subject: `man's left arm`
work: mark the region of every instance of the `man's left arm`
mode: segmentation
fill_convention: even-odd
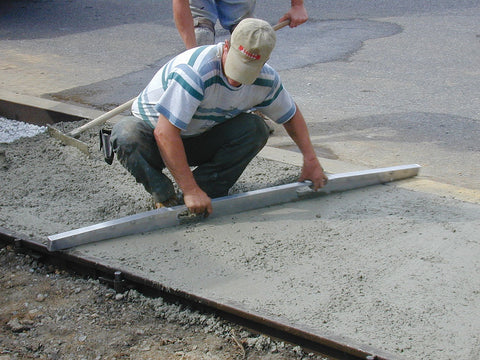
[[[297,105],[295,115],[287,122],[283,124],[284,127],[289,135],[299,148],[303,156],[303,163],[302,172],[299,181],[309,180],[312,181],[314,190],[317,190],[326,185],[328,179],[324,172],[316,155],[315,151],[311,142],[307,126],[304,118]]]

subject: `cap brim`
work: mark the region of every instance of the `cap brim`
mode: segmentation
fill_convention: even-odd
[[[230,48],[225,62],[225,68],[224,68],[226,76],[242,84],[250,85],[257,79],[265,63],[258,61],[245,61],[244,57],[241,54],[237,49]]]

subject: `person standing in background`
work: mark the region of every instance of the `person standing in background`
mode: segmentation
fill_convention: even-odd
[[[231,34],[235,27],[241,20],[254,16],[256,0],[172,0],[173,14],[175,23],[178,31],[187,49],[198,46],[215,44],[215,25],[218,20],[223,28],[227,29]],[[302,24],[308,20],[308,15],[304,5],[303,0],[291,0],[291,9],[281,17],[278,22],[290,20],[289,27],[295,27]]]

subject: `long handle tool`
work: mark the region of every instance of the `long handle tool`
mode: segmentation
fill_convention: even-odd
[[[79,127],[74,129],[68,133],[65,134],[51,126],[47,125],[49,134],[54,137],[68,145],[76,147],[87,155],[89,155],[89,150],[88,145],[78,139],[79,135],[83,132],[97,125],[103,124],[108,120],[130,108],[135,98],[133,98],[126,102],[94,119]]]

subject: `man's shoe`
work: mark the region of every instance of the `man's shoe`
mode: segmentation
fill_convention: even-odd
[[[215,44],[215,27],[213,23],[209,20],[204,18],[195,18],[194,21],[194,29],[197,45],[197,46],[210,45]]]
[[[160,202],[153,199],[154,207],[155,209],[159,209],[164,207],[168,207],[169,208],[178,205],[179,203],[176,196],[173,197],[168,199],[164,201]]]

